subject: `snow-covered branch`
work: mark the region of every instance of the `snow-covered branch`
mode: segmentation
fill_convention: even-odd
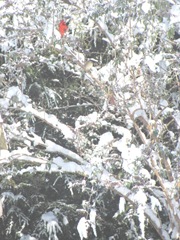
[[[49,114],[42,110],[42,111],[34,109],[31,105],[30,103],[28,106],[24,107],[21,108],[21,110],[30,114],[31,114],[45,122],[47,124],[58,130],[60,130],[64,135],[67,140],[74,140],[75,138],[75,134],[72,129],[68,126],[60,122],[55,115]]]
[[[31,156],[31,153],[28,152],[27,148],[20,150],[15,150],[11,152],[10,152],[6,150],[0,150],[0,164],[9,164],[13,162],[27,162],[37,164],[47,164],[48,162],[48,160],[44,158]]]

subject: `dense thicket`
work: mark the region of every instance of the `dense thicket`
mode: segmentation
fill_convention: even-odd
[[[96,1],[80,1],[67,0],[43,1],[20,0],[16,1],[0,1],[0,113],[1,117],[0,130],[0,187],[1,191],[0,212],[0,235],[3,240],[90,239],[128,240],[141,239],[178,239],[180,231],[180,158],[180,74],[179,70],[180,42],[180,3],[174,0],[134,1],[128,0]],[[62,38],[57,27],[62,19],[68,24],[68,30]]]

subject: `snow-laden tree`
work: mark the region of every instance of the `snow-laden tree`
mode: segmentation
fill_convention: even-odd
[[[180,74],[179,69],[180,3],[176,0],[145,0],[80,1],[67,0],[41,1],[1,1],[0,6],[0,111],[1,117],[0,121],[1,209],[1,236],[5,239],[95,239],[178,239],[180,235],[180,170]],[[58,30],[58,24],[63,19],[68,25],[68,30],[62,38]]]

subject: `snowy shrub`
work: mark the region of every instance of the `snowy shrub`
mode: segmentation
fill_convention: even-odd
[[[179,69],[180,9],[178,0],[98,1],[65,0],[59,1],[21,1],[1,1],[0,6],[1,21],[0,26],[0,138],[1,189],[0,218],[1,238],[10,240],[23,239],[89,239],[95,237],[99,239],[178,239],[180,230],[179,194],[180,184],[180,137],[179,133],[180,125],[180,74]],[[62,34],[59,23],[64,20],[66,31]]]

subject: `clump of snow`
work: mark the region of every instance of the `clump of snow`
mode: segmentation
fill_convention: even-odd
[[[94,208],[93,207],[90,211],[89,217],[89,221],[93,230],[94,236],[97,237],[96,224],[96,209]]]
[[[142,232],[142,237],[145,238],[145,218],[144,209],[145,209],[143,205],[139,205],[137,211],[140,224],[141,234]]]
[[[177,5],[173,5],[171,8],[170,13],[170,23],[172,24],[179,23],[180,21],[180,5],[179,4],[175,4]]]
[[[135,162],[137,158],[141,157],[141,149],[133,144],[129,147],[126,143],[120,140],[116,142],[112,145],[115,146],[121,153],[121,155],[123,159],[123,169],[127,172],[132,174],[134,171],[134,162]]]
[[[57,221],[58,223],[58,219],[57,218],[52,211],[50,211],[45,213],[41,216],[41,219],[46,223],[50,221]]]
[[[86,126],[86,125],[96,123],[98,119],[98,113],[96,112],[94,112],[86,116],[82,116],[78,117],[77,121],[76,119],[75,125],[76,129]]]
[[[27,234],[22,234],[21,238],[19,239],[22,240],[37,240],[37,238],[33,237],[28,234],[26,235]]]
[[[105,38],[103,39],[111,44],[114,42],[114,35],[110,33],[109,34],[108,28],[105,22],[105,15],[104,15],[100,17],[99,16],[98,24],[100,27],[103,32],[104,30],[104,32],[107,37],[108,38]]]
[[[145,0],[142,5],[142,10],[145,11],[143,12],[147,14],[149,11],[151,6],[148,0]]]
[[[134,51],[132,54],[132,57],[127,63],[129,67],[134,66],[134,67],[138,67],[140,63],[143,58],[143,57],[142,53],[138,54],[137,55]]]
[[[117,130],[117,133],[123,136],[122,139],[122,141],[125,145],[130,143],[131,139],[132,139],[131,132],[131,131],[123,127],[119,126],[113,126],[113,128],[116,132]]]
[[[78,223],[77,228],[79,235],[81,240],[89,238],[88,237],[88,231],[91,226],[92,229],[95,237],[97,237],[96,224],[96,210],[95,208],[91,208],[89,215],[89,219],[87,219],[84,217],[81,218]]]
[[[98,147],[102,147],[107,145],[111,143],[114,139],[114,138],[111,132],[107,132],[103,134],[100,136],[99,144],[98,142]]]
[[[3,110],[4,107],[4,109],[8,109],[9,105],[9,99],[5,98],[6,99],[0,99],[0,106]]]
[[[13,104],[16,106],[21,103],[24,105],[22,106],[27,106],[28,104],[28,100],[27,96],[24,95],[18,86],[13,86],[9,88],[7,92],[7,95],[6,96],[9,101],[12,101],[12,105]]]
[[[140,227],[143,239],[145,236],[145,215],[144,210],[145,212],[145,206],[147,201],[147,197],[145,193],[142,189],[139,189],[137,193],[134,195],[134,199],[138,204],[138,206],[137,211],[140,224]]]
[[[121,153],[121,155],[123,159],[123,169],[128,172],[132,174],[132,173],[134,169],[134,162],[137,158],[141,157],[142,152],[140,147],[137,147],[133,144],[130,145],[131,140],[132,138],[130,130],[126,129],[127,128],[114,126],[112,127],[120,134],[124,136],[119,140],[113,143],[113,146],[117,148]]]
[[[162,208],[162,207],[158,199],[153,196],[150,196],[151,204],[151,209],[156,212],[156,208],[158,208],[161,212]]]
[[[115,62],[111,61],[106,64],[106,65],[99,69],[98,73],[100,77],[102,82],[108,82],[110,77],[112,74],[112,70],[115,69],[114,63]]]
[[[62,233],[61,227],[59,226],[57,217],[56,217],[52,211],[51,211],[44,213],[41,217],[41,218],[44,222],[45,226],[46,224],[47,231],[49,235],[49,239],[53,239],[58,240],[57,233],[60,232]]]
[[[65,226],[69,224],[69,222],[67,216],[63,215],[63,223]]]
[[[175,112],[173,116],[175,120],[179,130],[180,128],[180,112],[178,111],[176,112]]]
[[[87,239],[88,237],[88,230],[90,226],[88,220],[84,217],[82,217],[79,221],[77,227],[78,232],[81,240],[85,239],[83,238]]]
[[[119,210],[120,214],[125,211],[125,207],[126,201],[124,197],[120,197],[119,202]]]
[[[139,191],[134,195],[134,200],[138,203],[144,206],[145,205],[147,201],[147,197],[145,193],[142,189],[137,190]]]
[[[3,204],[5,197],[6,196],[2,196],[1,198],[0,196],[0,218],[4,217],[3,216]]]
[[[145,60],[144,61],[145,64],[147,64],[150,70],[155,73],[156,72],[158,71],[158,67],[155,62],[153,58],[149,56],[146,56]]]
[[[126,201],[124,197],[120,197],[119,202],[119,207],[118,211],[114,214],[113,218],[117,218],[121,213],[125,212],[125,207]]]
[[[137,33],[142,34],[144,32],[145,28],[145,26],[143,22],[139,21],[132,21],[133,28],[134,34],[135,35],[139,34]]]
[[[143,169],[140,169],[139,175],[146,179],[151,179],[151,175],[150,174],[146,169],[142,168]]]

